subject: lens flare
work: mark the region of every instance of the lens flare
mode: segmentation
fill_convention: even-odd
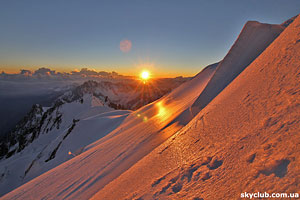
[[[127,53],[131,50],[132,46],[132,42],[130,40],[124,39],[126,40],[122,40],[120,43],[120,50],[125,53]]]

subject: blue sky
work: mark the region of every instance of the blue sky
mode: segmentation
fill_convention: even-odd
[[[21,68],[33,69],[41,66],[50,67],[59,71],[68,71],[85,67],[92,68],[97,70],[116,71],[125,74],[136,74],[141,68],[149,66],[157,76],[194,75],[207,65],[219,61],[224,57],[238,35],[246,21],[253,20],[268,23],[280,23],[300,12],[300,0],[217,0],[213,1],[195,0],[182,1],[160,0],[127,0],[94,1],[62,0],[42,1],[0,0],[0,70],[11,71]],[[119,48],[120,41],[128,38],[132,43],[131,51],[124,53]]]

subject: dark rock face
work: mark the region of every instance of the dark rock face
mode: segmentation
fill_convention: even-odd
[[[28,144],[33,142],[41,133],[46,133],[54,128],[58,129],[62,121],[62,114],[57,110],[62,104],[62,102],[57,101],[53,106],[46,111],[43,110],[42,106],[38,105],[33,105],[30,111],[16,126],[13,131],[8,134],[0,143],[0,159],[4,157],[8,158],[14,154],[23,150]]]

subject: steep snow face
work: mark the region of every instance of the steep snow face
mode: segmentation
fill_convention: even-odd
[[[151,104],[145,106],[129,115],[120,126],[103,138],[87,146],[84,152],[74,158],[51,170],[22,186],[19,191],[24,191],[24,193],[13,192],[2,198],[29,198],[33,197],[39,199],[47,198],[56,199],[87,199],[92,196],[100,189],[128,169],[139,160],[146,155],[172,135],[183,126],[179,124],[180,118],[175,119],[190,107],[203,89],[215,71],[217,65],[210,65],[196,76],[196,77],[177,88],[168,95]],[[61,155],[67,156],[66,152]]]
[[[192,111],[195,116],[201,109],[202,109],[214,98],[236,77],[258,56],[262,53],[265,49],[284,29],[284,27],[280,25],[263,24],[255,21],[248,21],[245,25],[238,38],[228,53],[218,66],[216,72],[208,84],[199,97],[195,102],[192,107]]]
[[[246,69],[211,102],[186,126],[116,179],[99,191],[92,199],[185,199],[241,199],[241,192],[266,192],[270,194],[274,192],[299,193],[300,167],[300,100],[300,17],[297,17],[293,23]],[[21,192],[22,188],[7,197],[13,197]],[[30,189],[26,187],[22,189]]]
[[[93,142],[103,137],[117,127],[131,111],[115,111],[111,108],[104,106],[100,100],[92,95],[87,94],[79,101],[74,101],[70,103],[65,103],[56,107],[53,107],[54,110],[47,115],[42,115],[44,111],[35,112],[38,118],[45,116],[47,117],[43,120],[29,121],[28,130],[29,134],[25,135],[20,129],[20,137],[28,138],[29,143],[24,143],[24,149],[19,150],[20,144],[17,143],[8,150],[15,153],[8,158],[0,160],[0,194],[2,195],[38,176],[45,172],[74,157],[85,151],[84,147]],[[35,122],[41,124],[31,124]],[[48,110],[52,108],[45,109],[43,110]]]

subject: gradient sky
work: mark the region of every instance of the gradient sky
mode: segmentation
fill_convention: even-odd
[[[48,67],[61,71],[68,71],[85,67],[97,70],[116,71],[123,74],[134,75],[144,68],[149,68],[155,76],[161,76],[194,75],[207,65],[221,60],[225,55],[237,37],[243,26],[249,19],[267,23],[280,23],[300,13],[300,0],[294,0],[205,0],[190,0],[186,1],[164,0],[123,0],[95,1],[59,0],[44,1],[38,0],[0,0],[0,71],[15,72],[20,68],[33,69],[40,67]],[[124,38],[132,41],[132,48],[128,53],[120,51],[119,44]]]

